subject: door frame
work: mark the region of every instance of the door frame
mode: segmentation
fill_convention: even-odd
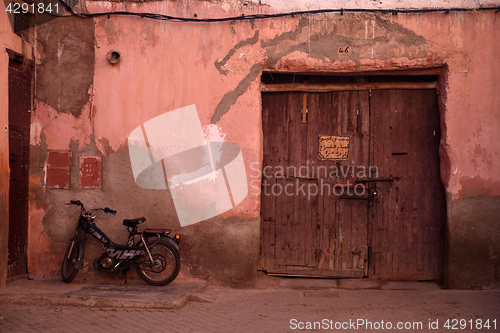
[[[263,75],[267,74],[274,75],[287,74],[294,75],[303,75],[344,76],[387,76],[389,77],[402,76],[411,78],[415,76],[421,76],[436,77],[432,82],[424,82],[414,83],[410,82],[404,83],[406,89],[435,89],[437,94],[439,126],[440,130],[439,159],[439,167],[440,181],[446,191],[447,178],[445,172],[443,175],[443,167],[450,163],[443,152],[444,148],[443,142],[446,135],[444,120],[445,90],[446,82],[445,67],[434,67],[436,68],[418,69],[361,72],[339,73],[292,72],[282,71],[278,72],[274,71],[264,71]],[[262,112],[262,93],[266,92],[281,91],[298,91],[307,92],[342,91],[347,89],[339,85],[321,86],[297,83],[289,84],[270,84],[264,83],[261,79],[261,114]],[[442,253],[441,263],[443,274],[446,272],[447,254],[447,213],[446,215],[447,199],[445,194],[444,196],[445,207],[444,212],[445,215],[442,227],[444,231],[442,237]],[[378,84],[366,84],[356,85],[350,90],[391,89],[391,84],[385,84],[382,82]],[[262,251],[263,241],[262,237],[263,233],[262,229],[263,225],[261,220],[260,227],[261,240],[260,241],[259,270],[268,273],[263,269],[263,253]],[[371,227],[369,224],[368,244],[372,242],[373,235],[371,231]],[[274,274],[276,275],[299,276],[292,274]],[[397,88],[401,90],[401,84],[399,81]],[[262,206],[262,199],[260,196],[260,203]],[[370,257],[367,264],[370,265]],[[371,272],[369,266],[367,271]],[[368,218],[366,223],[370,223]]]

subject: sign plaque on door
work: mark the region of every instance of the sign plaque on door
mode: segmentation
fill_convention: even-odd
[[[349,136],[335,136],[319,135],[319,154],[318,156],[319,160],[347,160],[349,156],[350,140]]]

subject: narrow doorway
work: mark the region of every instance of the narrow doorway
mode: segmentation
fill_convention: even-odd
[[[32,72],[31,67],[18,60],[13,53],[9,65],[8,83],[9,105],[9,160],[10,172],[9,205],[9,227],[8,250],[8,278],[26,274],[27,268],[28,211],[29,179],[30,121],[32,102]]]

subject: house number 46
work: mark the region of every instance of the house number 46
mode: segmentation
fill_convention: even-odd
[[[340,47],[338,52],[341,53],[349,53],[349,46],[348,46],[344,48],[342,47]]]

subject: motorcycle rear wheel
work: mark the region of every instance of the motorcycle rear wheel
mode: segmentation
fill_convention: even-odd
[[[172,282],[177,276],[180,270],[180,255],[176,247],[168,242],[160,239],[156,244],[152,242],[152,246],[147,244],[153,258],[153,265],[148,255],[143,255],[136,264],[138,274],[147,284],[158,286],[163,286]]]
[[[69,283],[73,281],[79,271],[74,267],[74,266],[79,256],[79,248],[78,243],[73,239],[66,252],[62,264],[62,268],[61,270],[63,282]]]

